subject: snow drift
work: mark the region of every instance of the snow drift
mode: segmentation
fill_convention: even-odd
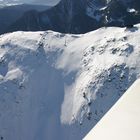
[[[86,34],[76,35],[63,34],[51,31],[39,32],[18,32],[7,34],[0,36],[0,136],[5,140],[57,140],[81,140],[93,127],[121,96],[134,81],[139,77],[140,71],[140,25],[136,25],[135,27],[130,29],[110,27],[111,28],[103,28]]]

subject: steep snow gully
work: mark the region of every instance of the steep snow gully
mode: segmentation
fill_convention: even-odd
[[[90,130],[114,104],[134,81],[139,77],[140,71],[140,26],[139,24],[130,29],[112,27],[99,29],[95,31],[84,34],[76,35],[63,34],[51,31],[39,32],[18,32],[2,35],[0,37],[0,137],[4,140],[81,140]]]

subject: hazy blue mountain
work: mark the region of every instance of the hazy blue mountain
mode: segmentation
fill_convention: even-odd
[[[7,7],[0,8],[0,34],[4,33],[5,31],[8,27],[9,26],[18,20],[23,14],[25,12],[33,10],[36,10],[40,12],[49,8],[49,6],[37,5],[22,4],[20,5],[6,6]]]

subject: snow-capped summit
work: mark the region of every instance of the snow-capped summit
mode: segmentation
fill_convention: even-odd
[[[118,28],[114,27],[106,28],[102,28],[85,34],[75,35],[64,34],[51,31],[41,32],[21,32],[21,31],[0,36],[0,137],[6,140],[76,140],[81,140],[112,106],[135,80],[140,76],[140,25],[138,24],[131,28]]]

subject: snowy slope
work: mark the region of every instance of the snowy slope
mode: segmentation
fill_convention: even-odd
[[[109,140],[133,140],[131,139],[139,140],[140,138],[140,132],[139,134],[140,126],[140,107],[139,109],[140,103],[140,79],[133,84],[133,85],[123,96],[111,109],[103,118],[93,129],[84,139],[85,140],[104,140],[102,139]]]
[[[139,76],[140,72],[140,25],[136,25],[134,28],[130,29],[110,27],[111,28],[103,28],[86,34],[74,35],[63,34],[51,31],[41,32],[18,32],[7,34],[0,36],[0,137],[2,137],[6,140],[61,140],[81,140],[85,136],[126,90]]]

